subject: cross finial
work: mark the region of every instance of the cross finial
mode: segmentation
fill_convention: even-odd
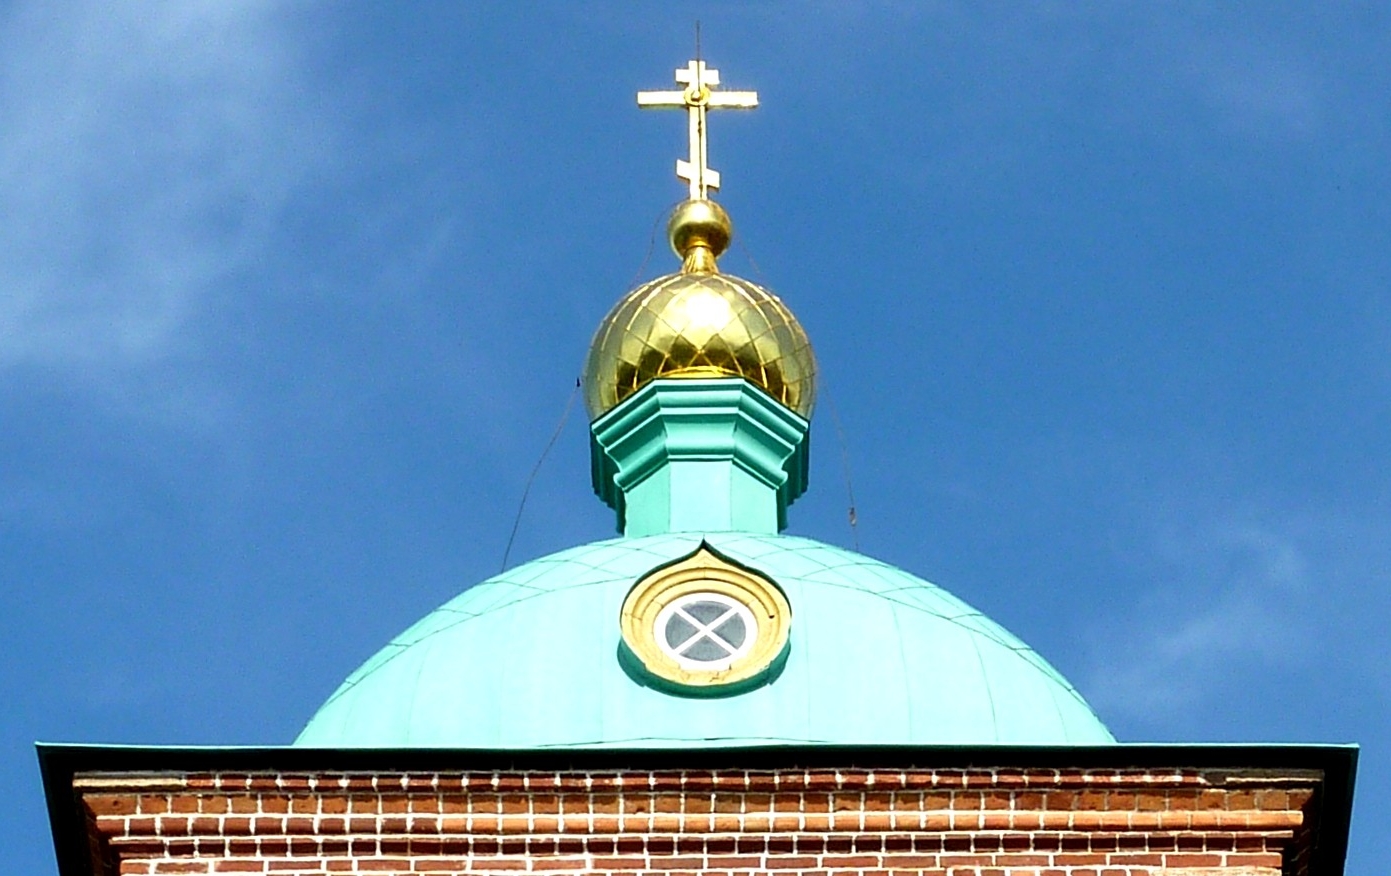
[[[707,109],[753,109],[759,104],[756,92],[719,92],[714,90],[719,84],[719,72],[706,66],[705,62],[698,59],[689,62],[688,66],[675,70],[675,82],[686,87],[680,91],[644,91],[637,94],[638,105],[642,108],[684,108],[688,111],[689,133],[689,159],[676,161],[676,175],[689,183],[689,196],[691,200],[707,199],[709,190],[717,190],[720,184],[719,173],[709,167],[707,153],[706,115]]]

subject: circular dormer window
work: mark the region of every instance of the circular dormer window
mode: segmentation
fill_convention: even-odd
[[[710,670],[727,667],[746,653],[756,640],[758,624],[748,606],[726,594],[706,591],[693,593],[669,603],[658,613],[653,633],[659,647],[686,669]]]
[[[620,619],[625,647],[649,675],[683,688],[738,691],[742,684],[767,676],[787,647],[792,614],[786,598],[772,580],[735,564],[703,545],[691,556],[648,573],[632,589],[625,600]]]

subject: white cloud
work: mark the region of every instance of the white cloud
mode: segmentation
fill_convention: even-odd
[[[11,11],[0,30],[0,283],[0,374],[28,366],[98,385],[112,382],[129,369],[196,352],[196,339],[186,330],[222,280],[256,260],[279,205],[324,149],[323,127],[295,101],[295,64],[282,26],[265,3],[87,3],[80,6],[33,3]]]

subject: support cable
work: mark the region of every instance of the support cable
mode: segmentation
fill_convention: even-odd
[[[503,555],[500,572],[505,572],[518,531],[529,494],[545,460],[557,441],[567,422],[581,388],[581,378],[576,378],[574,385],[559,421],[531,471],[524,487],[511,531]]]

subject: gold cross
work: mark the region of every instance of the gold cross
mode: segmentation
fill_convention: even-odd
[[[676,175],[689,183],[690,200],[706,199],[709,190],[718,190],[720,183],[719,173],[709,167],[707,154],[706,109],[753,109],[759,104],[756,92],[717,92],[713,90],[719,83],[719,71],[707,67],[702,60],[692,60],[686,68],[678,68],[675,72],[675,82],[687,86],[681,91],[652,91],[638,92],[637,101],[640,108],[687,108],[689,124],[689,159],[676,161]]]

